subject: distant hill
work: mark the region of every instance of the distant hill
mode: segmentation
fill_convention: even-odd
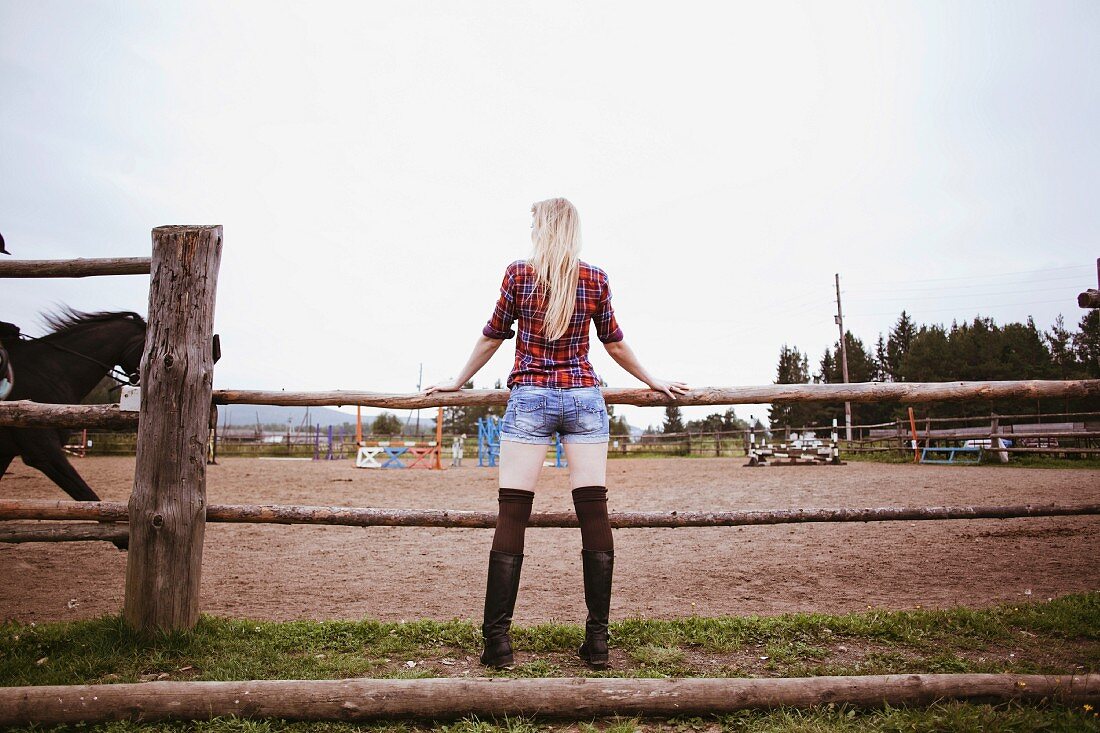
[[[255,426],[258,421],[261,425],[271,424],[286,425],[289,419],[292,427],[320,424],[324,427],[355,423],[355,415],[324,407],[289,407],[253,405],[221,405],[218,409],[218,419],[219,425],[227,424],[231,426],[242,427]],[[434,418],[421,414],[421,427],[434,426]],[[375,416],[363,415],[364,430],[368,428],[373,422]],[[398,412],[398,417],[404,421],[406,413]]]

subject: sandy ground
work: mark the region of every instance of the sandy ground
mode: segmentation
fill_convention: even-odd
[[[615,618],[865,611],[869,606],[895,609],[985,605],[1100,589],[1100,516],[1003,520],[798,525],[734,528],[616,530]],[[479,619],[491,531],[420,528],[364,528],[209,524],[206,533],[201,605],[208,614],[263,619]],[[1100,471],[862,464],[837,467],[743,468],[739,459],[611,460],[608,479],[612,510],[713,510],[813,507],[1095,502],[1100,491]],[[356,470],[350,461],[298,462],[226,458],[208,470],[208,500],[213,503],[275,503],[495,510],[496,471],[473,466],[441,472]],[[121,610],[126,555],[104,543],[0,545],[0,619],[37,621],[85,618]],[[583,621],[578,529],[530,529],[516,621]],[[104,499],[126,501],[132,482],[133,458],[75,458],[77,468]],[[16,461],[0,482],[3,497],[65,499],[46,478]],[[545,468],[535,510],[567,510],[570,506],[566,470]]]

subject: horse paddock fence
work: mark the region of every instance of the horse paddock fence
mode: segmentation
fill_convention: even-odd
[[[354,405],[399,409],[506,404],[506,390],[466,390],[429,396],[352,391],[312,392],[213,390],[213,314],[223,239],[221,226],[169,226],[152,230],[152,257],[99,260],[0,262],[0,277],[70,277],[150,273],[146,345],[141,364],[141,411],[124,413],[117,405],[50,405],[21,402],[0,403],[0,427],[137,428],[134,484],[129,502],[3,502],[1,519],[68,522],[38,529],[64,539],[106,539],[95,533],[125,533],[128,545],[123,619],[137,631],[192,629],[198,618],[202,555],[206,521],[447,527],[492,526],[496,518],[480,512],[391,510],[345,507],[207,506],[205,451],[213,404]],[[469,715],[533,714],[566,716],[708,714],[744,708],[846,701],[856,704],[919,704],[946,698],[1095,700],[1100,682],[1099,676],[939,675],[892,675],[867,678],[630,680],[469,680],[465,679],[203,682],[0,689],[0,724],[84,722],[125,719],[160,720],[239,715],[301,719],[442,718]],[[914,403],[1003,398],[1100,398],[1100,380],[1014,380],[935,383],[808,384],[700,388],[673,401],[648,389],[604,388],[607,403],[643,406],[761,404],[780,402],[887,402]],[[623,527],[727,526],[820,521],[876,521],[968,519],[1098,514],[1097,504],[1071,507],[948,507],[857,509],[801,509],[771,512],[642,512],[615,515],[614,524]],[[575,526],[575,516],[533,515],[532,526]],[[4,529],[9,542],[36,527]]]

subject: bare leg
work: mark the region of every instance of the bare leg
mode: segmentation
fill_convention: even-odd
[[[500,445],[498,483],[499,487],[534,491],[545,459],[548,446],[522,443],[502,439]]]
[[[563,447],[568,463],[571,489],[588,486],[606,486],[606,467],[608,443],[574,443],[564,442]]]

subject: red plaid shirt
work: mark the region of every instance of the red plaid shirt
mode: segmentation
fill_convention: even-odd
[[[541,335],[545,308],[539,295],[535,272],[521,259],[509,265],[504,276],[500,296],[491,318],[482,331],[485,336],[496,339],[511,339],[516,333],[511,327],[517,319],[519,335],[514,365],[506,386],[527,385],[557,388],[597,387],[600,381],[588,359],[590,322],[595,323],[598,339],[604,343],[622,341],[623,335],[616,321],[610,300],[611,296],[606,272],[580,261],[575,308],[572,320],[561,338],[551,342]]]

